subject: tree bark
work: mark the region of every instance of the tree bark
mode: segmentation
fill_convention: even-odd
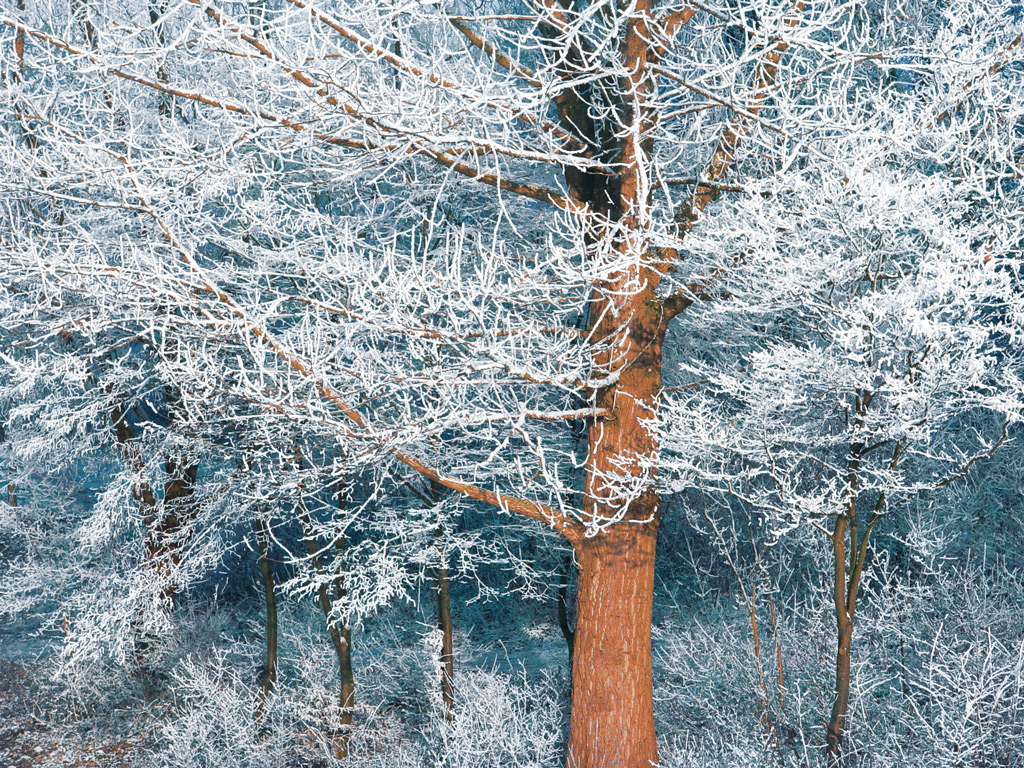
[[[653,602],[656,522],[616,529],[584,541],[579,548],[577,608],[573,670],[573,700],[568,757],[568,768],[648,768],[658,760],[653,714],[650,634]]]
[[[266,655],[256,702],[256,720],[262,724],[266,699],[273,690],[277,675],[278,661],[278,623],[275,582],[269,558],[269,532],[266,522],[258,518],[255,524],[259,555],[258,562],[264,596],[266,617],[265,630]]]
[[[850,694],[851,675],[850,656],[853,622],[849,620],[839,622],[837,634],[837,645],[835,691],[836,694],[827,729],[826,740],[826,752],[829,765],[840,765],[842,758],[842,743],[846,725]]]
[[[438,563],[434,570],[438,628],[441,632],[440,666],[441,670],[441,686],[442,700],[445,718],[452,721],[454,714],[454,676],[453,631],[450,594],[450,582],[445,549],[443,544],[444,530],[441,521],[437,518],[434,532],[435,546],[437,551]],[[431,481],[430,486],[430,494],[435,505],[440,503],[444,490],[438,483]]]
[[[454,715],[454,676],[453,635],[451,611],[449,574],[447,567],[437,567],[435,589],[436,593],[438,626],[442,634],[440,661],[441,671],[441,684],[442,700],[446,719],[451,720]]]
[[[332,620],[332,602],[326,584],[321,583],[317,592],[319,604],[324,615],[332,645],[335,652],[339,667],[340,686],[339,699],[341,725],[346,728],[352,725],[355,702],[355,685],[351,654],[351,632],[348,626],[341,622]],[[348,752],[348,734],[346,730],[335,739],[334,751],[337,758],[347,757]],[[311,551],[315,552],[315,541],[309,544]],[[344,598],[343,592],[338,598]]]
[[[168,571],[167,582],[164,592],[164,599],[169,604],[173,601],[178,590],[173,573],[181,563],[186,543],[183,539],[187,534],[187,529],[196,515],[197,510],[193,499],[198,471],[198,464],[194,462],[183,464],[173,457],[165,462],[166,480],[164,485],[163,510],[150,534],[151,554],[154,562],[163,562],[163,567]]]
[[[573,562],[571,554],[566,556],[563,565],[562,576],[557,595],[557,617],[560,628],[567,645],[569,678],[572,679],[575,636],[574,630],[569,621],[568,602],[569,585],[572,573]]]
[[[297,515],[304,531],[308,552],[314,568],[320,579],[317,591],[317,600],[323,614],[334,651],[338,662],[340,683],[339,700],[339,719],[343,730],[334,740],[334,755],[339,759],[348,756],[348,727],[352,725],[355,702],[355,684],[351,652],[352,646],[350,628],[343,622],[332,619],[333,601],[345,601],[347,594],[340,574],[335,573],[333,600],[326,579],[327,572],[319,553],[319,544],[312,524],[312,520],[303,500],[299,500]],[[346,544],[344,537],[339,537],[336,542],[338,562],[342,561]],[[339,497],[339,508],[344,508],[344,503]],[[298,465],[301,469],[301,453]]]
[[[174,579],[174,572],[181,562],[185,544],[183,540],[188,525],[195,516],[196,510],[193,500],[199,464],[194,462],[183,464],[177,459],[169,458],[165,463],[166,478],[164,484],[162,503],[158,499],[151,483],[145,476],[146,468],[134,429],[128,421],[128,409],[118,403],[111,412],[115,435],[123,461],[139,478],[132,488],[133,496],[138,504],[141,518],[146,531],[145,540],[145,556],[154,576],[162,586],[161,594],[166,604],[171,604],[178,589]]]

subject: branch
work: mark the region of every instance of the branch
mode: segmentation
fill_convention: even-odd
[[[758,114],[777,75],[778,64],[782,54],[788,49],[788,43],[777,39],[765,52],[763,60],[758,68],[752,104],[745,110],[734,109],[735,118],[724,130],[716,149],[706,164],[701,183],[695,190],[690,202],[680,208],[676,215],[676,222],[684,233],[692,229],[697,219],[711,201],[717,197],[718,191],[704,182],[720,182],[733,167],[736,152],[752,121],[759,121]],[[795,17],[786,21],[787,26],[794,26],[799,22]],[[798,2],[795,9],[803,11],[804,3]]]
[[[425,156],[467,178],[525,197],[554,205],[560,209],[576,213],[585,213],[585,206],[549,188],[505,178],[493,173],[482,173],[446,153],[420,145],[413,141],[405,148],[395,144],[377,144],[340,138],[326,134],[313,132],[314,137],[329,144],[366,151],[397,151],[412,155]],[[126,72],[106,63],[95,55],[82,50],[40,31],[29,28],[13,20],[0,17],[0,23],[24,32],[56,48],[87,59],[112,75],[157,91],[233,113],[258,118],[300,132],[309,130],[307,125],[260,110],[254,110],[229,101],[179,89],[168,84]],[[380,124],[371,118],[362,115],[348,105],[343,105],[333,97],[327,97],[328,103],[343,109],[351,116],[386,133],[396,131]]]
[[[516,182],[503,179],[494,174],[483,174],[441,152],[419,145],[415,153],[425,155],[465,177],[517,194],[540,201],[550,203],[564,210],[573,210],[580,213],[584,212],[583,206],[552,190],[530,184]],[[266,58],[279,64],[293,79],[312,89],[330,105],[340,109],[350,116],[385,133],[405,134],[361,113],[350,105],[340,102],[308,75],[288,64],[274,54],[257,38],[230,24],[228,20],[211,6],[205,6],[204,12],[222,26],[227,27]],[[326,24],[363,49],[390,63],[446,89],[458,90],[457,85],[432,74],[426,74],[391,53],[356,34],[328,16],[307,6],[298,0],[288,0],[292,5],[309,11],[314,18]],[[525,118],[533,124],[532,118],[518,112],[516,117]],[[488,107],[502,109],[501,105],[487,103]],[[195,5],[200,6],[200,0],[189,0]],[[551,124],[546,124],[552,130],[561,130]],[[572,140],[570,134],[563,134],[565,139]],[[583,147],[576,141],[577,148]]]
[[[966,476],[977,462],[991,457],[1000,446],[1006,441],[1008,434],[1009,419],[1005,419],[1001,428],[1001,435],[989,449],[973,456],[967,461],[961,471],[955,473],[945,478],[932,488],[936,489],[944,487]]]
[[[684,311],[696,301],[702,301],[711,299],[710,289],[721,282],[725,278],[727,267],[734,267],[741,263],[749,253],[749,249],[731,257],[729,264],[715,269],[698,281],[687,284],[664,300],[662,304],[663,312],[662,324],[664,328],[675,316]],[[675,254],[674,249],[662,249],[661,256],[666,259],[674,258]]]
[[[135,190],[135,194],[147,214],[156,224],[169,244],[197,280],[196,290],[212,295],[229,314],[240,320],[247,331],[290,368],[304,378],[311,381],[319,394],[358,427],[365,429],[366,423],[361,413],[349,405],[328,385],[316,377],[310,367],[295,354],[276,341],[265,327],[250,318],[243,308],[209,279],[204,271],[153,208],[139,182],[134,169],[124,156],[104,147],[104,152],[117,160],[124,168]],[[411,455],[396,449],[389,449],[397,460],[426,477],[470,498],[544,523],[562,535],[574,546],[583,539],[584,526],[572,517],[536,501],[531,501],[485,489],[443,474]],[[83,138],[74,137],[85,145]]]
[[[313,18],[329,27],[353,43],[362,50],[403,71],[426,80],[432,84],[448,90],[456,91],[463,95],[459,86],[432,73],[426,73],[388,50],[368,40],[344,25],[339,21],[299,0],[286,0],[291,4],[310,13]],[[585,149],[578,139],[549,121],[538,124],[532,116],[508,106],[484,101],[485,105],[492,108],[511,112],[516,118],[551,134],[567,144],[571,148],[578,150]],[[479,99],[475,96],[466,96],[475,102]],[[198,6],[200,0],[189,0]]]
[[[506,55],[487,42],[462,20],[452,16],[446,16],[448,20],[456,30],[460,32],[467,40],[486,54],[498,64],[511,73],[516,74],[535,88],[542,89],[544,85],[531,70],[514,62]]]
[[[678,31],[689,22],[699,9],[695,4],[685,8],[667,13],[660,21],[660,34],[662,39],[653,45],[656,61],[662,59]]]
[[[974,88],[989,77],[998,73],[1017,58],[1014,54],[1024,41],[1024,34],[1020,34],[1006,46],[1007,47],[996,56],[996,61],[983,73],[973,79],[963,86],[958,98],[944,110],[933,117],[930,123],[926,126],[925,130],[932,128],[938,123],[948,119],[951,113]]]
[[[691,178],[673,178],[665,181],[664,183],[670,186],[701,186],[711,188],[718,191],[725,191],[741,193],[749,192],[748,188],[738,185],[716,183],[705,179]]]

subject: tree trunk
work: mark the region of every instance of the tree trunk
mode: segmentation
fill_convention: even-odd
[[[568,758],[568,768],[649,768],[658,761],[653,714],[650,636],[654,582],[656,522],[618,527],[583,541],[578,550],[579,565],[573,673],[573,700]]]
[[[193,500],[198,470],[198,463],[189,463],[182,466],[177,459],[169,459],[165,462],[166,480],[164,485],[163,508],[162,513],[150,535],[152,546],[151,556],[154,562],[162,563],[167,572],[167,583],[163,595],[167,604],[173,603],[178,590],[174,572],[181,563],[189,527],[196,515],[197,510]]]
[[[449,575],[447,567],[437,567],[435,589],[436,593],[438,626],[442,634],[440,662],[441,670],[441,689],[445,715],[446,719],[452,720],[454,713],[454,679],[453,636],[451,612]]]
[[[337,627],[340,643],[335,647],[339,665],[340,685],[341,724],[346,727],[352,726],[353,721],[355,702],[355,682],[352,661],[352,646],[351,631],[347,623],[339,622]],[[335,581],[335,599],[343,604],[347,599],[347,591],[339,574]],[[340,562],[347,544],[344,537],[339,537],[336,541],[336,549]],[[347,733],[344,740],[344,749],[347,756]]]
[[[841,765],[842,757],[842,743],[845,730],[850,696],[851,673],[850,654],[853,624],[851,620],[847,619],[839,622],[837,634],[837,645],[835,691],[835,699],[827,729],[826,742],[826,753],[829,766]]]
[[[438,627],[441,632],[441,649],[440,656],[442,701],[446,720],[451,720],[454,715],[454,675],[453,632],[450,595],[450,583],[446,552],[444,546],[444,526],[435,515],[436,526],[434,532],[435,545],[437,550],[438,564],[435,570],[435,589]],[[443,486],[431,480],[430,492],[434,505],[440,504],[444,490]]]
[[[318,601],[324,615],[332,645],[339,665],[340,688],[339,699],[341,725],[345,727],[351,726],[353,721],[353,710],[355,703],[355,686],[351,655],[351,630],[343,622],[332,620],[332,601],[326,583],[321,583],[317,590]],[[348,755],[348,735],[347,730],[335,739],[335,757],[342,758]],[[309,538],[308,546],[318,572],[323,573],[319,558],[316,554],[316,541]],[[338,599],[344,599],[344,590],[339,588]]]
[[[557,596],[557,617],[559,626],[566,642],[568,653],[568,668],[570,681],[572,679],[575,633],[569,621],[568,602],[568,595],[573,565],[572,555],[570,554],[564,559],[562,574]]]
[[[327,572],[319,553],[319,545],[308,510],[300,497],[297,514],[306,538],[307,550],[320,581],[317,591],[317,600],[323,614],[339,667],[340,689],[339,695],[340,723],[343,729],[334,740],[334,755],[339,759],[348,756],[348,731],[353,722],[355,699],[355,683],[352,662],[351,630],[344,622],[332,619],[334,600],[344,603],[348,596],[340,573],[335,573],[333,600],[326,579]],[[338,537],[335,546],[338,563],[342,563],[347,540],[343,537]],[[344,509],[344,500],[339,496],[339,508]],[[298,466],[302,466],[301,457]]]
[[[341,706],[341,722],[343,726],[352,726],[355,703],[355,684],[351,651],[352,646],[350,629],[343,625],[338,629],[342,642],[342,650],[338,655],[341,684],[340,700]]]
[[[256,721],[263,721],[265,701],[272,691],[276,681],[278,662],[278,622],[275,583],[269,558],[269,532],[265,521],[258,519],[256,523],[257,539],[259,554],[258,563],[264,595],[266,614],[265,632],[266,648],[265,664],[262,672],[256,705]]]

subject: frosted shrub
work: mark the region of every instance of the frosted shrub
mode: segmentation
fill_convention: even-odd
[[[426,735],[428,746],[428,766],[435,768],[553,768],[561,765],[563,726],[566,720],[555,684],[548,677],[536,683],[505,674],[467,669],[459,675],[454,712],[450,720],[445,720],[442,710],[435,708]]]
[[[164,724],[162,735],[165,746],[158,756],[157,765],[168,768],[277,768],[286,764],[293,746],[284,725],[283,698],[272,695],[264,702],[264,718],[261,728],[254,718],[256,680],[244,681],[237,674],[238,666],[229,662],[223,653],[205,662],[188,659],[181,663],[173,676],[173,691],[178,703],[178,715]]]
[[[931,611],[933,632],[919,631],[908,641],[914,645],[915,664],[907,673],[909,700],[908,730],[913,733],[928,757],[919,764],[939,768],[967,766],[1004,766],[1016,768],[1024,764],[1024,630],[1024,582],[999,562],[966,567],[939,576],[934,600],[921,606]]]

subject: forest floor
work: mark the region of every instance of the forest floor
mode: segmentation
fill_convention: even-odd
[[[51,680],[57,638],[47,638],[32,622],[0,626],[0,768],[138,768],[151,764],[160,746],[158,721],[168,702],[157,690],[160,681],[155,680],[149,685],[135,679],[134,698],[124,697],[119,706],[86,712],[65,687]],[[456,633],[457,674],[475,669],[501,673],[515,678],[521,675],[536,678],[545,670],[561,670],[567,662],[564,641],[552,620],[517,626],[507,615],[491,616],[484,609],[475,628],[467,627]],[[393,639],[400,646],[417,649],[424,628],[412,620]]]

